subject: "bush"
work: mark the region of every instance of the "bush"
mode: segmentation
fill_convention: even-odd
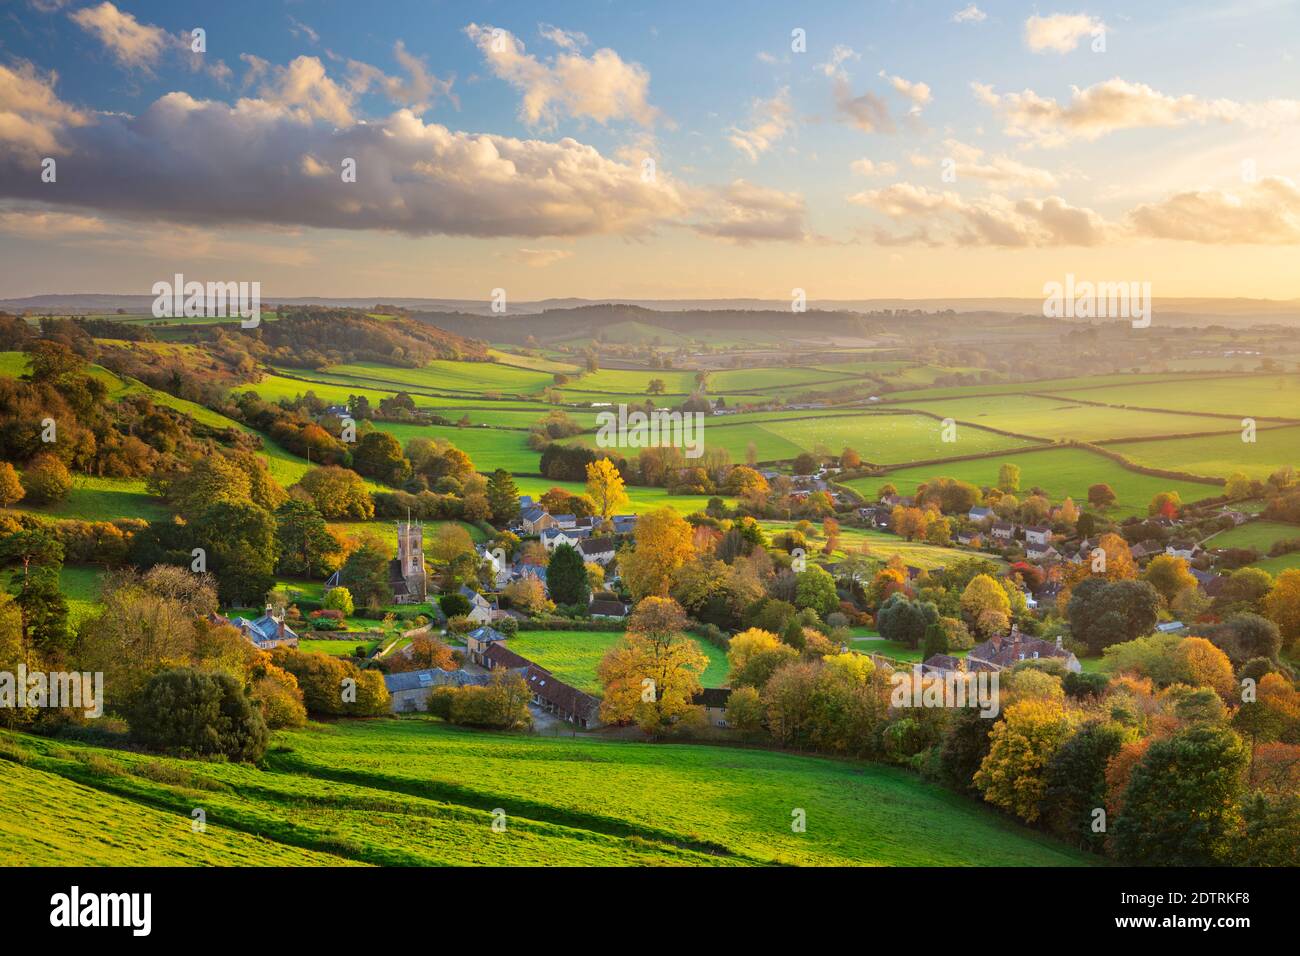
[[[469,600],[464,596],[458,593],[443,594],[438,598],[439,607],[448,619],[460,617],[468,614],[471,608]]]
[[[378,670],[362,670],[350,661],[320,653],[308,653],[285,647],[277,647],[271,651],[273,663],[294,675],[300,687],[307,710],[312,714],[338,716],[379,716],[388,712],[389,696],[381,674]],[[344,680],[354,680],[355,701],[344,701]]]
[[[334,610],[340,612],[340,617],[351,615],[355,610],[353,598],[349,590],[343,587],[335,587],[327,592],[324,597],[323,605],[324,609]]]
[[[72,479],[65,465],[54,454],[44,453],[34,458],[22,475],[21,482],[27,503],[38,505],[48,504],[60,501],[67,497],[72,487]]]
[[[1109,676],[1103,673],[1069,672],[1064,675],[1062,682],[1063,689],[1070,698],[1083,699],[1090,697],[1100,697],[1105,691],[1109,684]]]
[[[140,691],[129,711],[128,718],[132,739],[150,749],[173,750],[188,755],[221,756],[240,761],[257,761],[265,752],[269,736],[266,721],[235,679],[225,674],[180,668],[156,674]]]

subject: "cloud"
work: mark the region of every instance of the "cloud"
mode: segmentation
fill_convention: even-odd
[[[827,62],[819,64],[815,67],[828,77],[834,77],[839,76],[847,79],[847,74],[842,65],[847,61],[860,59],[860,55],[850,47],[838,43],[832,49],[830,57]]]
[[[57,130],[65,148],[76,156],[78,175],[60,178],[57,192],[39,183],[37,155],[0,150],[0,194],[8,198],[55,203],[129,217],[199,225],[230,223],[389,230],[412,235],[521,236],[640,235],[663,223],[684,221],[689,208],[680,185],[665,174],[644,182],[638,165],[618,162],[569,137],[555,143],[457,131],[424,122],[408,109],[371,123],[351,121],[339,88],[323,85],[310,57],[266,77],[267,98],[242,98],[232,105],[175,92],[159,98],[137,117],[109,112],[85,119],[52,96],[52,78],[4,69],[0,76],[0,103],[19,107]],[[357,160],[357,182],[343,184],[339,172],[344,157]]]
[[[867,158],[862,158],[851,162],[850,170],[856,174],[869,177],[874,176],[891,176],[896,174],[898,170],[897,164],[890,162],[876,162]]]
[[[842,119],[864,132],[877,132],[892,133],[896,129],[887,105],[884,100],[869,91],[854,97],[849,81],[842,77],[836,77],[833,91],[836,111]]]
[[[956,23],[974,22],[975,23],[981,22],[987,19],[987,14],[980,10],[976,5],[972,3],[953,14],[952,21]]]
[[[320,41],[320,36],[318,32],[310,26],[289,15],[287,18],[290,24],[290,32],[295,36],[303,36],[312,44],[316,44]]]
[[[155,26],[141,23],[131,14],[122,11],[107,0],[97,6],[80,9],[68,14],[72,21],[99,39],[122,66],[148,70],[158,61],[171,42],[165,31]]]
[[[659,116],[659,110],[648,102],[649,73],[638,64],[625,62],[613,49],[600,48],[587,58],[575,51],[573,34],[563,34],[567,39],[559,43],[561,52],[545,62],[526,52],[523,43],[507,30],[470,23],[464,32],[479,48],[493,74],[523,92],[519,115],[531,127],[551,129],[563,115],[594,120],[603,124],[616,120],[631,120],[643,126],[653,126]]]
[[[895,90],[913,103],[913,112],[919,112],[920,108],[928,104],[933,99],[930,87],[925,82],[911,82],[899,76],[890,76],[882,69],[878,75],[888,80],[890,84]]]
[[[742,244],[758,241],[802,241],[807,238],[805,202],[800,195],[753,184],[738,178],[726,187],[712,191],[712,201],[705,204],[705,215],[702,221],[695,223],[693,227],[698,234]]]
[[[1284,177],[1266,177],[1234,194],[1214,188],[1181,192],[1159,202],[1139,205],[1128,215],[1135,229],[1141,235],[1153,238],[1215,244],[1300,244],[1300,189],[1294,181]]]
[[[1245,103],[1222,98],[1209,100],[1189,94],[1175,97],[1160,92],[1145,84],[1130,82],[1117,77],[1083,89],[1073,86],[1071,100],[1064,104],[1028,89],[1018,93],[997,94],[990,85],[971,83],[976,98],[1003,116],[1007,135],[1031,140],[1039,146],[1059,146],[1073,139],[1093,140],[1119,130],[1153,127],[1172,127],[1189,123],[1224,122],[1256,127],[1292,124],[1300,120],[1300,100],[1275,100]]]
[[[870,208],[887,216],[897,225],[910,230],[904,233],[878,232],[877,241],[883,245],[915,244],[1008,247],[1017,248],[1070,245],[1077,246],[1097,246],[1113,237],[1114,227],[1092,210],[1073,206],[1059,197],[1013,201],[996,194],[969,201],[951,191],[938,192],[910,183],[898,183],[881,189],[865,191],[848,197],[850,203]]]
[[[510,256],[516,261],[531,268],[544,268],[571,257],[575,254],[570,250],[552,249],[539,249],[521,248],[514,251]]]
[[[407,73],[407,80],[387,75],[375,66],[356,60],[348,60],[348,87],[356,95],[363,95],[373,88],[380,90],[394,104],[408,107],[418,113],[426,112],[438,96],[447,97],[459,106],[452,91],[453,77],[443,80],[429,73],[424,61],[408,52],[403,42],[399,39],[394,46],[394,57]]]
[[[576,31],[567,31],[561,28],[547,24],[540,24],[539,29],[539,35],[548,40],[558,47],[571,52],[576,52],[583,47],[589,45],[590,41],[586,34]]]
[[[747,156],[751,162],[756,162],[761,154],[770,150],[777,140],[781,139],[793,125],[793,113],[788,88],[782,88],[773,98],[765,100],[755,100],[752,106],[750,128],[731,127],[728,138],[732,145]]]
[[[18,61],[11,66],[0,65],[0,141],[18,158],[32,159],[65,152],[67,148],[60,138],[63,130],[83,125],[90,120],[86,114],[62,102],[54,92],[57,76],[54,72],[42,73],[30,62]]]
[[[1084,14],[1055,14],[1047,17],[1031,16],[1025,21],[1024,36],[1026,44],[1033,52],[1040,53],[1048,51],[1064,54],[1073,50],[1081,40],[1107,28],[1102,20]]]
[[[105,234],[109,229],[109,225],[97,217],[49,210],[18,208],[0,208],[0,233],[27,239],[38,240]]]
[[[1057,178],[1051,171],[1028,165],[1002,155],[984,159],[984,150],[950,138],[943,142],[948,157],[954,160],[956,173],[959,179],[973,179],[987,182],[996,186],[1019,186],[1038,189],[1049,189],[1057,186]]]

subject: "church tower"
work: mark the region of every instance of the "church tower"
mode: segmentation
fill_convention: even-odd
[[[403,579],[406,583],[408,591],[416,601],[424,601],[427,595],[426,574],[423,546],[423,531],[421,523],[413,523],[408,519],[407,523],[397,522],[398,542],[398,551],[397,558]]]

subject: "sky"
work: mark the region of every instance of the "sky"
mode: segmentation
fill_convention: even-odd
[[[1300,298],[1300,4],[1289,0],[1115,3],[926,2],[505,2],[226,0],[221,3],[0,0],[0,297],[59,292],[140,293],[178,272],[201,281],[261,281],[264,296],[389,297],[508,298],[788,298],[799,288],[811,299],[1039,296],[1048,281],[1150,281],[1154,296]]]

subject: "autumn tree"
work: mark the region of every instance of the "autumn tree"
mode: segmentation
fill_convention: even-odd
[[[1005,618],[1009,618],[1011,611],[1010,600],[1006,591],[997,580],[986,574],[980,574],[973,577],[962,592],[960,602],[963,618],[969,626],[985,637],[994,636],[984,630],[991,619],[986,616],[989,612],[993,612]]]
[[[694,556],[691,526],[675,508],[663,507],[642,515],[637,522],[634,546],[620,554],[619,563],[623,578],[634,598],[638,601],[649,596],[667,596],[673,573]]]
[[[1265,615],[1277,624],[1285,645],[1289,648],[1296,646],[1297,638],[1300,638],[1300,569],[1288,569],[1281,572],[1275,581],[1272,589],[1262,602]]]
[[[1017,464],[1005,463],[999,466],[997,485],[998,489],[1005,493],[1013,493],[1020,490],[1021,470]]]
[[[1197,579],[1191,574],[1186,559],[1172,555],[1160,554],[1150,561],[1142,578],[1156,589],[1167,606],[1171,604],[1176,596],[1186,588],[1194,588],[1198,586]]]
[[[643,599],[628,620],[628,629],[623,639],[608,652],[598,665],[597,673],[604,689],[601,711],[601,719],[610,723],[635,722],[646,733],[658,737],[698,711],[692,701],[701,689],[700,677],[708,666],[708,659],[695,642],[683,633],[687,623],[685,612],[674,600],[651,596]]]
[[[21,500],[26,492],[13,465],[8,462],[0,462],[0,508],[7,508]]]
[[[586,491],[595,504],[596,512],[604,521],[629,503],[624,481],[618,470],[608,458],[603,458],[586,465]]]
[[[1117,495],[1108,483],[1098,483],[1090,486],[1087,495],[1089,503],[1094,507],[1103,510],[1115,504],[1117,500]]]
[[[987,801],[1032,824],[1040,817],[1047,782],[1046,767],[1071,734],[1072,722],[1059,703],[1041,698],[1019,700],[1007,708],[1003,717],[992,729],[990,750],[973,779]]]

